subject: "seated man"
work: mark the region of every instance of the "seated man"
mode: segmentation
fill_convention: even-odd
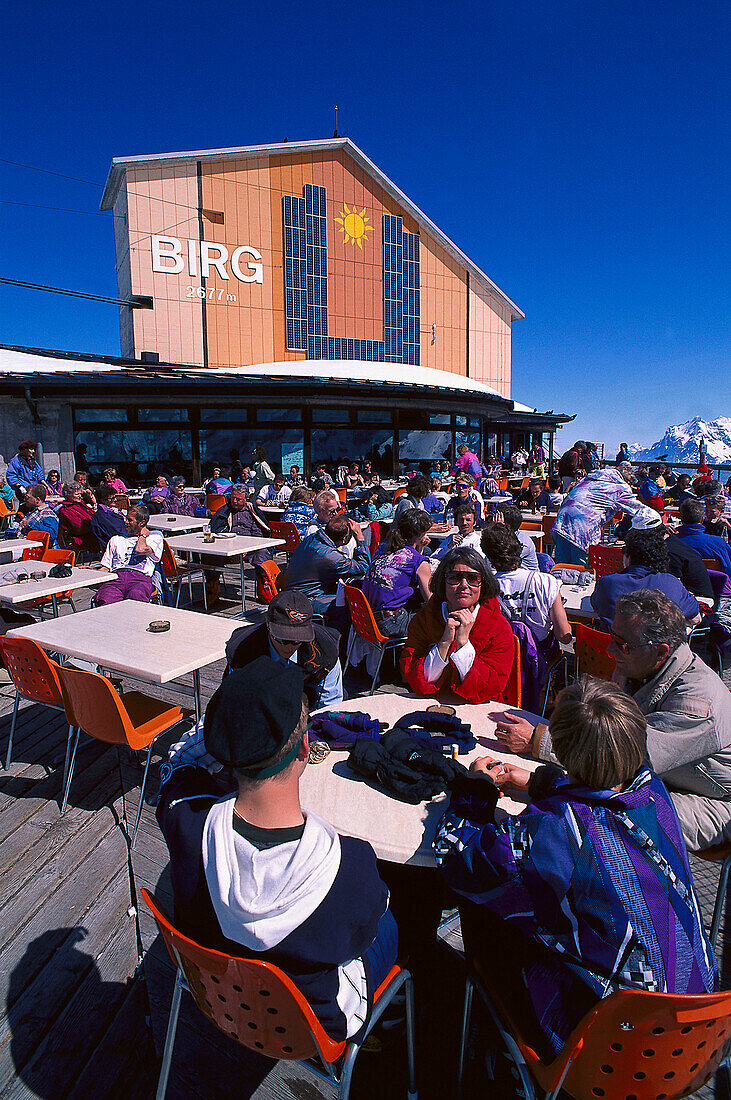
[[[647,506],[652,508],[661,513],[664,511],[665,503],[662,493],[662,486],[658,483],[662,473],[662,466],[655,464],[650,467],[648,477],[640,483],[637,490],[640,501]]]
[[[731,577],[731,554],[728,543],[724,539],[717,535],[708,534],[704,528],[705,508],[704,500],[696,499],[687,499],[680,505],[680,513],[681,525],[676,531],[677,537],[700,554],[704,558],[716,558],[721,566],[721,570]]]
[[[96,493],[96,509],[90,522],[92,531],[103,551],[112,537],[116,535],[127,536],[127,529],[124,516],[111,506],[111,501],[118,495],[112,485],[102,482],[99,486]]]
[[[42,483],[29,485],[23,504],[24,518],[19,522],[18,533],[24,539],[30,529],[49,533],[50,538],[49,548],[58,548],[59,519],[56,513],[46,502],[47,493],[46,486]]]
[[[341,516],[329,521],[324,529],[319,529],[307,537],[291,555],[286,575],[287,589],[301,591],[308,595],[318,613],[324,613],[333,601],[339,580],[346,583],[364,576],[370,563],[370,556],[364,542],[360,525],[349,517]],[[352,538],[356,539],[352,557],[344,550],[344,545]]]
[[[227,498],[227,503],[216,511],[211,520],[211,531],[215,534],[229,530],[240,536],[255,538],[271,538],[271,533],[267,524],[256,512],[253,505],[247,498],[246,489],[242,486],[234,486]],[[220,595],[220,574],[213,570],[206,570],[207,601],[214,604]],[[271,550],[263,549],[250,552],[245,559],[257,569],[263,561],[270,560],[272,556]]]
[[[441,560],[448,552],[458,546],[473,548],[482,555],[480,540],[482,532],[476,530],[476,508],[474,502],[470,502],[458,504],[454,514],[454,520],[457,527],[457,532],[448,538],[441,540],[441,544],[432,556],[433,559]]]
[[[623,552],[623,572],[604,575],[599,578],[590,599],[591,605],[601,618],[601,629],[609,631],[614,617],[617,600],[620,595],[640,589],[649,589],[661,591],[677,605],[685,617],[688,627],[692,629],[700,620],[700,611],[697,601],[685,588],[679,579],[669,572],[669,558],[663,529],[657,528],[646,530],[630,529],[626,536]]]
[[[521,491],[517,501],[518,506],[533,510],[537,512],[540,508],[545,508],[548,512],[550,505],[549,494],[545,487],[545,480],[538,478],[533,478],[529,483],[527,489]]]
[[[129,509],[125,521],[128,537],[117,535],[110,538],[102,558],[100,569],[117,573],[118,579],[101,584],[95,601],[100,605],[115,603],[127,599],[149,603],[154,591],[153,574],[162,557],[164,539],[162,533],[150,530],[147,526],[149,519],[149,510],[141,505]]]
[[[207,947],[234,955],[267,961],[283,969],[309,1002],[328,1035],[337,1040],[356,1035],[366,1021],[374,992],[396,960],[398,934],[372,849],[364,841],[339,835],[331,825],[300,806],[299,782],[308,760],[308,708],[302,671],[289,661],[283,664],[265,656],[226,677],[207,707],[204,721],[174,746],[162,771],[157,816],[170,853],[175,922],[182,932]],[[207,769],[219,770],[232,768],[237,788],[225,798]]]
[[[323,482],[325,487],[329,488],[334,485],[334,480],[327,470],[325,462],[319,462],[315,464],[314,472],[310,478],[311,485],[315,486],[316,483]]]
[[[616,661],[615,681],[632,696],[647,719],[647,751],[652,766],[669,788],[687,846],[695,851],[731,841],[731,694],[725,684],[686,644],[686,621],[678,606],[662,592],[646,589],[619,596],[611,631],[612,639],[608,652]],[[507,713],[502,715],[495,735],[513,752],[530,752],[540,760],[552,759],[551,738],[544,724],[534,727],[522,718]]]
[[[142,504],[149,509],[150,514],[160,514],[166,512],[170,489],[168,480],[165,475],[161,474],[157,476],[153,486],[146,490],[142,498]]]
[[[7,467],[5,475],[8,484],[13,490],[18,501],[22,501],[30,485],[37,484],[43,481],[43,469],[37,459],[37,451],[36,442],[29,440],[24,440],[19,445],[17,454],[10,461]]]
[[[306,534],[310,535],[319,530],[324,529],[328,522],[341,512],[342,506],[336,492],[331,489],[324,489],[316,494],[312,502],[316,517],[307,528]]]
[[[447,523],[456,516],[456,509],[462,504],[471,503],[475,506],[476,526],[481,527],[483,515],[481,503],[482,499],[468,479],[460,478],[455,482],[455,495],[450,498],[446,508]]]
[[[269,656],[275,661],[295,663],[302,671],[305,678],[304,689],[312,709],[343,702],[342,670],[339,659],[339,634],[335,630],[313,621],[313,609],[311,601],[302,593],[295,591],[284,591],[276,595],[268,605],[265,622],[240,628],[233,632],[225,648],[230,670],[241,668],[262,656]]]
[[[317,520],[316,512],[312,504],[313,492],[302,484],[293,489],[282,517],[282,522],[293,523],[297,528],[300,540],[306,537],[308,530]]]
[[[685,499],[694,497],[696,494],[689,492],[692,478],[690,474],[680,474],[675,484],[663,491],[663,499],[668,503],[677,506]]]
[[[292,491],[291,487],[287,485],[283,474],[276,474],[272,483],[265,484],[260,490],[257,496],[256,500],[259,505],[286,505]]]
[[[725,514],[726,502],[720,483],[718,494],[704,496],[705,514],[705,530],[707,534],[717,536],[727,541],[731,533],[731,517]]]
[[[395,520],[399,519],[403,512],[411,508],[424,509],[425,511],[424,498],[429,494],[430,488],[430,484],[427,478],[422,474],[416,474],[411,480],[408,485],[406,493],[404,493],[397,499],[395,507]]]

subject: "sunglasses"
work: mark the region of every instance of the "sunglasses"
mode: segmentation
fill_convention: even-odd
[[[461,582],[465,581],[471,589],[481,588],[482,578],[479,573],[457,572],[451,572],[446,575],[446,581],[451,585],[458,586]]]
[[[286,639],[278,637],[270,630],[269,634],[272,641],[282,646],[289,646],[296,647],[301,644],[301,640]]]
[[[626,655],[631,653],[638,649],[647,647],[652,645],[655,643],[640,643],[636,645],[632,645],[620,637],[612,630],[610,630],[610,634],[612,641],[616,648]]]

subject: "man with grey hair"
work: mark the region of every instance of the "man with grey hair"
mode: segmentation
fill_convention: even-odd
[[[669,787],[688,848],[696,850],[731,841],[731,694],[725,684],[687,645],[685,617],[675,603],[661,591],[644,589],[618,597],[608,652],[617,662],[613,679],[631,695],[647,718],[647,747],[651,765]],[[496,735],[512,751],[531,751],[538,759],[552,760],[551,739],[547,727],[507,714],[501,716]]]

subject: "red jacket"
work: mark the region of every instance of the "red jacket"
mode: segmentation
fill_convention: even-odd
[[[444,631],[441,603],[433,596],[428,602],[411,620],[401,660],[402,671],[410,687],[417,693],[427,695],[450,689],[469,703],[481,703],[500,700],[505,688],[513,665],[514,653],[513,634],[496,598],[492,598],[481,604],[469,638],[476,652],[474,663],[463,681],[451,660],[439,680],[433,683],[427,681],[424,675],[424,660],[434,645],[438,643]],[[451,652],[457,647],[453,644]]]

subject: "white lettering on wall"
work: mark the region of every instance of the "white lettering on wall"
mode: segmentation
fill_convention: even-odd
[[[151,240],[152,254],[152,271],[173,274],[180,274],[184,268],[184,262],[182,258],[182,243],[174,237],[160,236],[153,236]],[[169,261],[173,260],[173,266],[169,266],[167,262],[163,265],[163,261]],[[170,250],[163,251],[163,246]]]
[[[220,278],[228,281],[230,277],[226,265],[230,263],[230,268],[236,278],[242,282],[263,284],[263,268],[261,253],[249,245],[238,246],[229,257],[229,247],[214,242],[187,240],[185,254],[182,241],[171,236],[153,235],[151,239],[152,272],[179,275],[185,270],[187,253],[188,274],[192,277],[197,277],[199,264],[202,278],[210,277],[211,268],[215,268]]]

